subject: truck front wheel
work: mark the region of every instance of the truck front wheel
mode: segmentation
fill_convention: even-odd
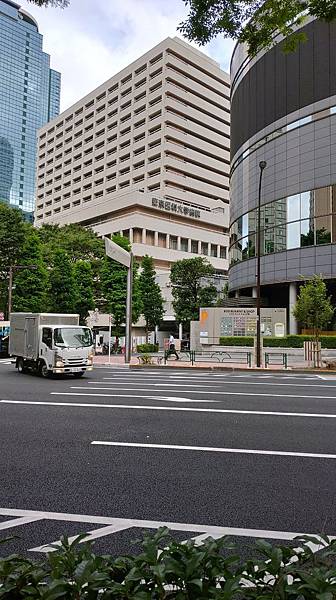
[[[47,366],[42,360],[39,365],[39,374],[44,378],[46,378],[50,377],[50,371]]]

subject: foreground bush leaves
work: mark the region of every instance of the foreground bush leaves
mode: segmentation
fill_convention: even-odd
[[[217,540],[210,538],[201,545],[197,545],[192,541],[178,543],[171,538],[167,529],[162,528],[153,535],[146,534],[141,544],[142,550],[139,555],[114,558],[110,556],[97,556],[93,553],[92,545],[83,541],[84,535],[77,537],[71,544],[66,537],[44,560],[34,561],[14,555],[0,560],[0,600],[7,600],[83,600],[199,600],[207,599],[230,600],[258,599],[277,600],[336,600],[336,542],[325,537],[317,538],[305,536],[296,540],[296,547],[282,546],[276,547],[263,540],[257,541],[253,552],[259,558],[243,561],[234,553],[234,549],[228,538]]]

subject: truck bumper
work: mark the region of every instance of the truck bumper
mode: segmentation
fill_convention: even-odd
[[[93,366],[88,366],[84,365],[86,366],[74,367],[56,367],[52,369],[52,372],[56,374],[69,374],[81,372],[91,371],[93,370]]]

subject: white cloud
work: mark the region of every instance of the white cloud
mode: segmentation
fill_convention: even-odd
[[[166,37],[176,35],[176,28],[186,15],[185,6],[182,0],[107,0],[72,0],[69,8],[63,10],[54,8],[39,8],[26,1],[22,0],[22,7],[29,11],[38,21],[40,33],[44,36],[44,50],[51,55],[51,66],[62,73],[61,109],[63,110],[109,78]],[[228,70],[233,44],[230,40],[218,39],[202,50],[221,63],[222,68]]]

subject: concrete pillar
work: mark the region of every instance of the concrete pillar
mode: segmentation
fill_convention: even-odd
[[[181,251],[181,238],[179,235],[177,238],[177,250]]]
[[[142,244],[146,244],[146,230],[144,227],[142,230]]]
[[[133,244],[133,230],[134,229],[130,228],[129,233],[129,240],[130,244]]]
[[[170,234],[166,234],[166,248],[169,249],[170,241]]]
[[[190,254],[191,250],[191,238],[189,238],[188,241],[188,251]]]
[[[120,230],[119,232],[120,236],[123,236],[123,230]]]
[[[209,241],[208,246],[208,251],[207,255],[210,256],[211,256],[211,244]]]
[[[257,287],[253,287],[252,290],[252,298],[257,298]]]
[[[201,249],[202,251],[201,244],[203,242],[199,241],[198,241],[198,254],[201,254]]]
[[[183,327],[181,322],[179,325],[179,340],[182,340],[183,331]]]
[[[217,245],[217,257],[220,258],[220,245]]]
[[[293,335],[297,334],[298,332],[298,327],[297,322],[292,312],[297,300],[297,284],[294,282],[289,284],[289,317],[288,315],[289,321],[289,333]]]
[[[158,246],[159,244],[159,235],[157,231],[155,231],[154,234],[154,246]]]

